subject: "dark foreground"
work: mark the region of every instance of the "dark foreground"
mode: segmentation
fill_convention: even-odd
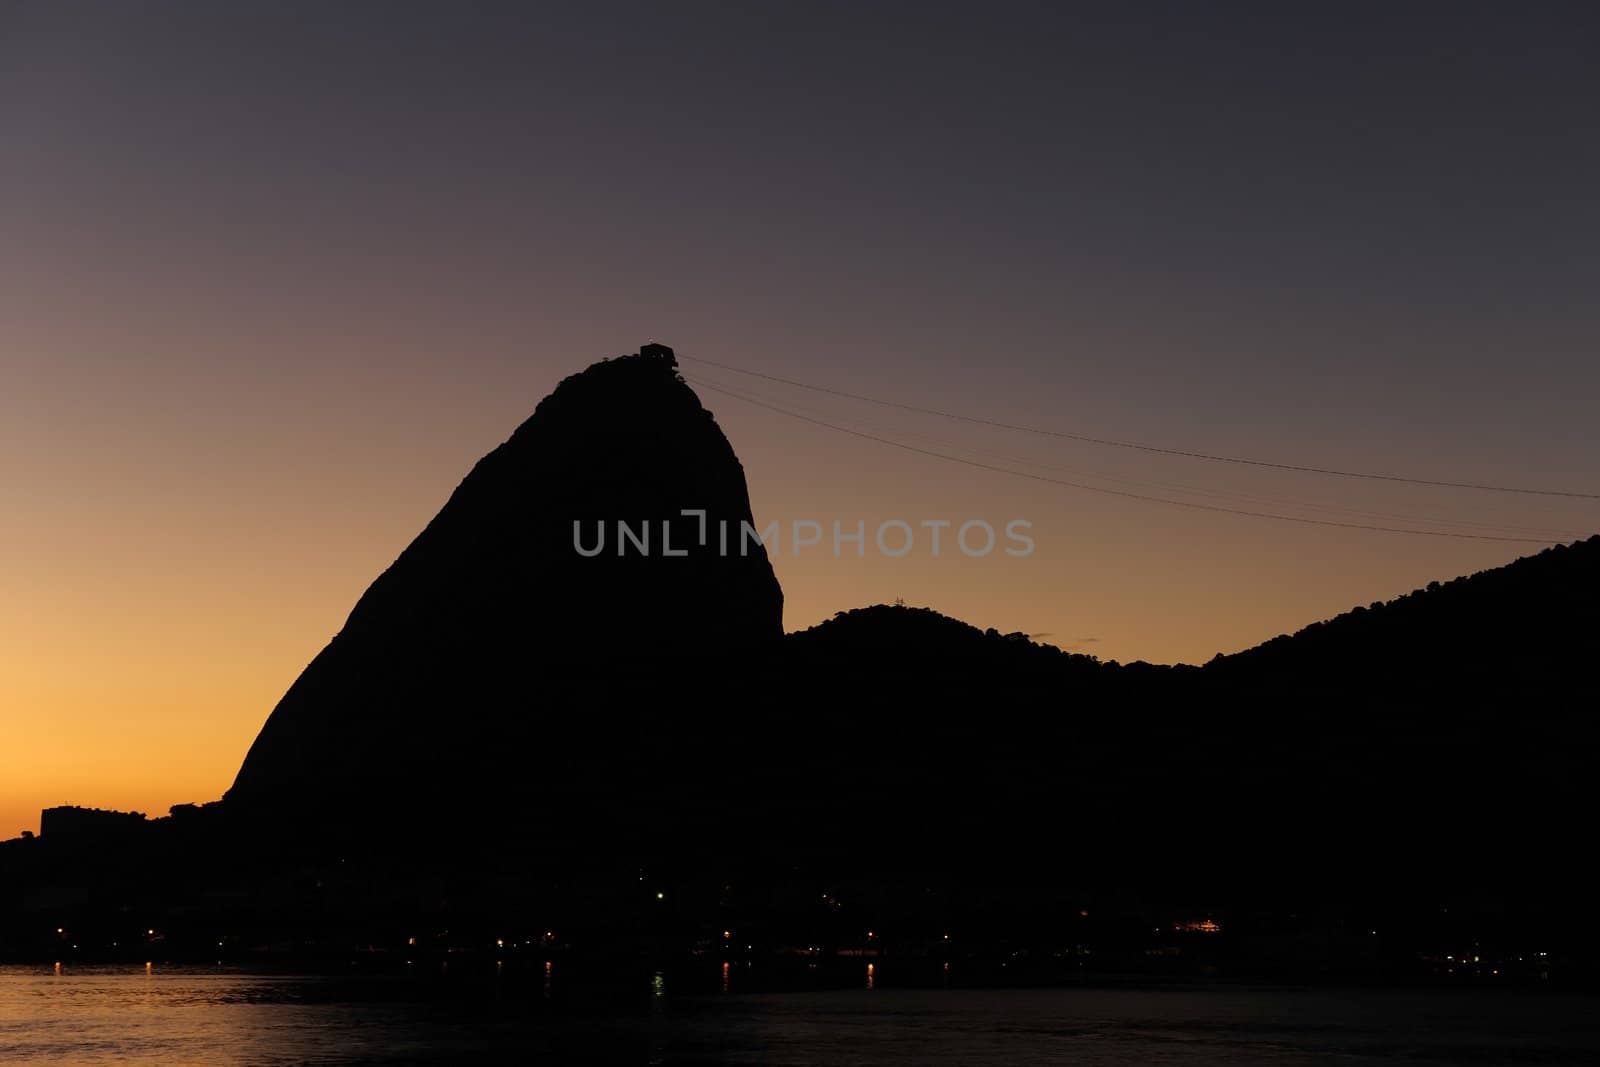
[[[0,1063],[279,1064],[413,1063],[894,1065],[899,1064],[1499,1064],[1587,1064],[1600,1061],[1600,1016],[1590,995],[1507,990],[1294,989],[1215,986],[1150,989],[901,989],[863,970],[856,988],[781,992],[741,991],[760,985],[751,974],[705,977],[646,974],[622,989],[571,988],[554,972],[451,975],[447,966],[409,974],[350,977],[280,975],[221,969],[0,967]]]

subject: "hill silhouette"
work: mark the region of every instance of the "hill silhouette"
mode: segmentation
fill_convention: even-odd
[[[1508,687],[1543,686],[1577,679],[1563,678],[1578,662],[1592,661],[1600,646],[1600,540],[1599,536],[1570,545],[1558,545],[1501,567],[1445,582],[1437,582],[1386,602],[1376,602],[1230,656],[1218,656],[1208,666],[1213,671],[1235,677],[1299,678],[1342,687],[1384,685],[1412,688],[1451,685]]]

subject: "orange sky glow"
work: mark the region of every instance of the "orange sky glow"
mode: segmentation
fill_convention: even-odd
[[[620,21],[575,4],[528,15],[516,6],[190,5],[155,16],[142,5],[31,5],[0,15],[0,620],[0,837],[37,826],[40,807],[68,803],[147,811],[221,796],[274,703],[456,485],[564,376],[654,338],[686,355],[908,405],[1158,447],[1443,480],[1600,492],[1594,397],[1600,396],[1600,223],[1592,64],[1550,11],[1497,19],[1464,8],[1443,20],[1407,7],[1268,10],[1217,22],[1200,6],[1170,8],[1158,33],[1130,11],[1040,4],[1013,20],[976,5],[907,15],[895,5],[723,5],[687,18],[676,5],[644,5]],[[685,372],[840,427],[1047,478],[1244,510],[1527,540],[1416,536],[1274,521],[1069,488],[888,446],[708,390],[701,391],[745,465],[757,521],[1028,520],[1037,546],[1029,558],[777,552],[790,631],[842,609],[896,599],[1108,659],[1189,663],[1600,529],[1596,500],[1453,490],[1220,464],[962,423],[684,362]],[[1043,715],[1075,713],[1069,692]]]

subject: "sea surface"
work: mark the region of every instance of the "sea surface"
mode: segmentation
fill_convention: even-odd
[[[601,1002],[552,995],[550,982],[405,977],[328,977],[143,966],[57,969],[46,967],[0,967],[0,1064],[281,1064],[486,1063],[662,1065],[1289,1064],[1600,1064],[1600,999],[1582,994],[1492,990],[1355,990],[1242,988],[986,990],[865,988],[783,993],[673,992],[662,975],[646,979],[637,994]]]

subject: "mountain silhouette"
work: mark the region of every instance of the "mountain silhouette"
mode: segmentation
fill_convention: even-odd
[[[780,591],[761,543],[722,552],[724,522],[735,546],[751,514],[742,470],[727,440],[678,373],[671,350],[653,345],[567,378],[505,443],[477,464],[436,518],[361,598],[347,623],[274,709],[226,798],[231,811],[314,837],[376,850],[419,833],[495,848],[512,820],[533,866],[603,862],[716,866],[810,863],[896,871],[944,856],[1001,869],[1046,871],[1055,855],[1039,848],[1041,827],[1070,819],[1076,853],[1134,880],[1175,862],[1218,883],[1249,881],[1268,854],[1278,877],[1332,883],[1326,850],[1337,847],[1410,869],[1470,846],[1491,826],[1519,856],[1563,833],[1559,807],[1574,804],[1595,730],[1563,709],[1596,660],[1600,537],[1355,611],[1197,668],[1107,663],[914,608],[880,606],[847,611],[804,632],[782,635]],[[1444,794],[1453,801],[1424,833],[1405,822]],[[1460,790],[1464,764],[1512,789]],[[652,537],[653,553],[619,541],[617,519]],[[1170,832],[1177,812],[1206,831]]]
[[[607,682],[625,663],[638,678],[698,658],[715,658],[777,642],[782,635],[782,594],[759,538],[725,553],[718,549],[724,527],[733,546],[752,516],[742,467],[714,419],[679,376],[671,349],[651,344],[636,354],[603,361],[561,382],[509,439],[478,462],[439,513],[357,602],[345,625],[286,692],[249,751],[226,800],[236,811],[315,812],[320,820],[370,810],[389,821],[436,810],[483,810],[504,798],[497,784],[528,777],[528,761],[571,762],[558,743],[575,721],[601,714]],[[622,542],[619,521],[633,539]]]
[[[223,801],[148,821],[64,808],[56,817],[97,829],[0,845],[14,899],[90,884],[107,931],[128,914],[165,914],[209,954],[214,929],[381,940],[414,925],[484,931],[550,915],[591,943],[631,948],[662,934],[660,886],[671,886],[677,946],[733,923],[777,943],[810,944],[844,920],[815,904],[846,883],[860,915],[918,930],[961,920],[999,946],[1086,937],[1072,917],[1090,897],[1129,919],[1115,940],[1141,959],[1150,915],[1218,908],[1264,941],[1331,922],[1351,959],[1370,959],[1355,930],[1405,930],[1407,950],[1466,933],[1600,950],[1581,925],[1596,885],[1586,851],[1599,732],[1590,697],[1600,653],[1600,536],[1369,606],[1199,666],[1120,665],[900,604],[854,608],[801,632],[782,633],[782,595],[762,543],[739,536],[752,517],[743,471],[727,439],[680,376],[670,349],[654,344],[569,377],[460,484],[438,515],[359,599],[347,622],[273,709]]]
[[[1230,677],[1269,680],[1276,684],[1299,678],[1302,688],[1374,688],[1437,691],[1441,686],[1469,689],[1481,699],[1491,692],[1527,692],[1578,680],[1567,676],[1578,664],[1594,661],[1600,651],[1600,542],[1600,536],[1570,545],[1558,545],[1498,568],[1422,588],[1386,602],[1376,602],[1230,656],[1216,656],[1207,670]]]

